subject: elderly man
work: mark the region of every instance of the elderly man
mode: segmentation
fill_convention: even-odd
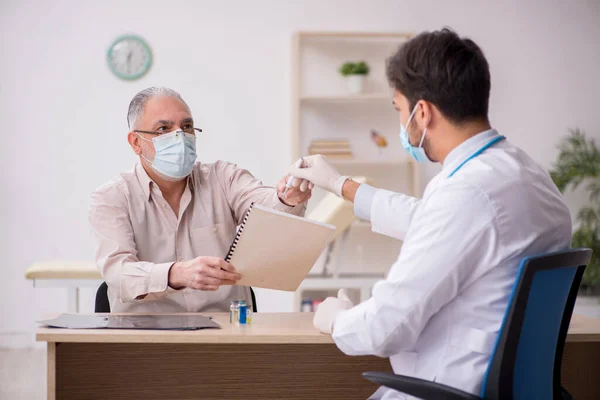
[[[179,94],[171,89],[151,87],[140,92],[131,101],[128,112],[128,143],[140,159],[133,169],[122,173],[96,190],[91,197],[90,220],[97,242],[96,262],[107,284],[111,310],[115,312],[176,312],[227,311],[232,299],[245,299],[250,305],[251,299],[249,288],[234,285],[240,277],[233,266],[223,259],[250,204],[255,203],[302,216],[311,193],[305,182],[299,182],[283,197],[285,178],[280,181],[277,189],[265,186],[247,171],[223,160],[209,165],[196,162],[195,134],[202,131],[195,127],[190,110]]]

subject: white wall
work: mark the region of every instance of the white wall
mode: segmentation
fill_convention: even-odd
[[[59,289],[34,289],[23,278],[24,269],[33,261],[48,259],[92,259],[93,245],[87,222],[88,196],[94,188],[118,172],[131,166],[135,160],[125,141],[127,104],[135,92],[150,85],[167,85],[182,92],[204,132],[199,144],[201,160],[227,159],[241,164],[272,184],[291,162],[289,147],[289,76],[290,34],[298,30],[420,31],[448,26],[473,39],[483,48],[492,68],[491,120],[494,126],[547,167],[556,156],[556,144],[569,127],[578,126],[600,138],[597,100],[600,87],[597,71],[600,64],[600,2],[518,1],[507,2],[382,0],[238,1],[42,1],[3,0],[0,5],[0,116],[2,121],[0,227],[2,289],[0,293],[0,342],[34,330],[34,320],[44,312],[65,310],[66,293]],[[137,82],[124,82],[111,75],[104,60],[107,47],[118,34],[135,32],[149,40],[156,61],[149,74]],[[291,307],[291,297],[276,293],[262,294],[262,311]],[[92,309],[92,292],[85,296],[85,309]],[[571,204],[578,205],[578,199],[570,197]]]

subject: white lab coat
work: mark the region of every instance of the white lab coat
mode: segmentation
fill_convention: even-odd
[[[520,262],[524,257],[569,248],[571,239],[571,217],[562,197],[546,172],[523,152],[505,140],[495,144],[464,164],[451,178],[447,175],[498,134],[494,129],[478,134],[449,153],[441,172],[427,185],[422,200],[384,190],[366,187],[357,193],[356,205],[368,201],[371,210],[354,210],[370,217],[374,231],[404,241],[400,256],[385,279],[374,286],[372,298],[338,315],[334,323],[333,337],[340,350],[349,355],[375,355],[389,358],[395,373],[435,381],[478,395],[506,308]],[[372,398],[403,399],[397,392],[381,388]]]

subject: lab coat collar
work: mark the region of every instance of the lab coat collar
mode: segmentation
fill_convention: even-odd
[[[468,139],[452,150],[447,156],[443,164],[442,171],[451,171],[462,162],[468,158],[492,140],[499,135],[496,129],[490,129],[479,133]]]

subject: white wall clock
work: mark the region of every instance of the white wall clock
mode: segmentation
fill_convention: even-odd
[[[152,54],[149,46],[141,37],[134,35],[124,35],[119,37],[112,43],[107,52],[107,62],[112,72],[121,79],[130,80],[134,80],[139,78],[146,74],[152,63]]]

